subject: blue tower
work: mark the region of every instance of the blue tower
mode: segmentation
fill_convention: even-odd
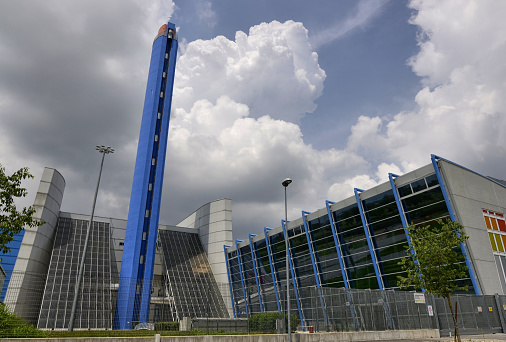
[[[171,22],[160,28],[158,34],[153,43],[147,86],[137,152],[123,252],[114,324],[114,329],[132,329],[132,322],[147,322],[148,320],[159,217],[170,115],[177,50],[178,44],[175,27]]]

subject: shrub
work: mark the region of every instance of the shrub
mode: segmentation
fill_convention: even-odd
[[[5,338],[14,338],[21,337],[19,338],[30,337],[45,337],[47,336],[46,332],[40,330],[29,324],[25,322],[10,311],[7,306],[0,302],[0,337]]]
[[[154,326],[155,331],[179,331],[179,322],[156,322]]]
[[[272,333],[276,333],[276,320],[284,318],[285,320],[285,326],[287,326],[287,315],[282,313],[276,312],[266,312],[252,315],[249,319],[249,329],[253,332]],[[291,331],[294,332],[299,324],[300,322],[299,317],[292,313],[291,318]]]

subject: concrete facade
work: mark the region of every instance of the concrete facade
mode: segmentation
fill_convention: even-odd
[[[65,181],[62,175],[54,169],[45,167],[36,196],[34,204],[35,212],[32,218],[45,222],[39,227],[26,229],[24,235],[14,268],[13,273],[17,275],[16,282],[10,282],[6,293],[5,300],[13,304],[9,305],[12,311],[28,320],[31,324],[36,324],[37,318],[33,314],[41,304],[43,286],[48,269],[52,251],[56,224],[58,219],[61,204],[65,187]]]
[[[506,188],[486,177],[449,162],[442,161],[440,164],[442,172],[457,220],[463,225],[469,238],[466,244],[469,258],[473,264],[483,294],[503,294],[500,280],[489,238],[486,225],[482,213],[484,209],[502,213],[506,213]]]

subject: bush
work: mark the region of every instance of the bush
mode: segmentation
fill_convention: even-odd
[[[287,326],[287,315],[282,313],[276,312],[266,312],[252,315],[249,319],[249,328],[251,332],[276,333],[276,320],[284,318],[285,320],[285,326]],[[300,322],[299,317],[292,313],[291,318],[291,331],[294,332],[299,324]]]
[[[45,337],[47,336],[46,332],[40,330],[29,324],[25,322],[14,314],[10,312],[7,306],[0,302],[0,337],[5,338],[10,338],[41,337]]]
[[[156,322],[154,326],[155,331],[179,331],[179,322]]]

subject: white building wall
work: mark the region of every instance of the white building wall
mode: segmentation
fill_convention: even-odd
[[[65,187],[65,181],[63,177],[57,170],[45,167],[34,203],[35,212],[33,217],[45,223],[37,228],[27,228],[24,235],[5,297],[5,301],[15,313],[31,323],[36,324],[40,307],[47,273],[51,256],[56,226]]]
[[[469,238],[466,243],[468,253],[474,269],[482,294],[504,294],[500,281],[482,210],[490,210],[501,213],[506,214],[506,188],[480,175],[454,164],[441,160],[437,163],[441,170],[456,218],[464,227]]]

